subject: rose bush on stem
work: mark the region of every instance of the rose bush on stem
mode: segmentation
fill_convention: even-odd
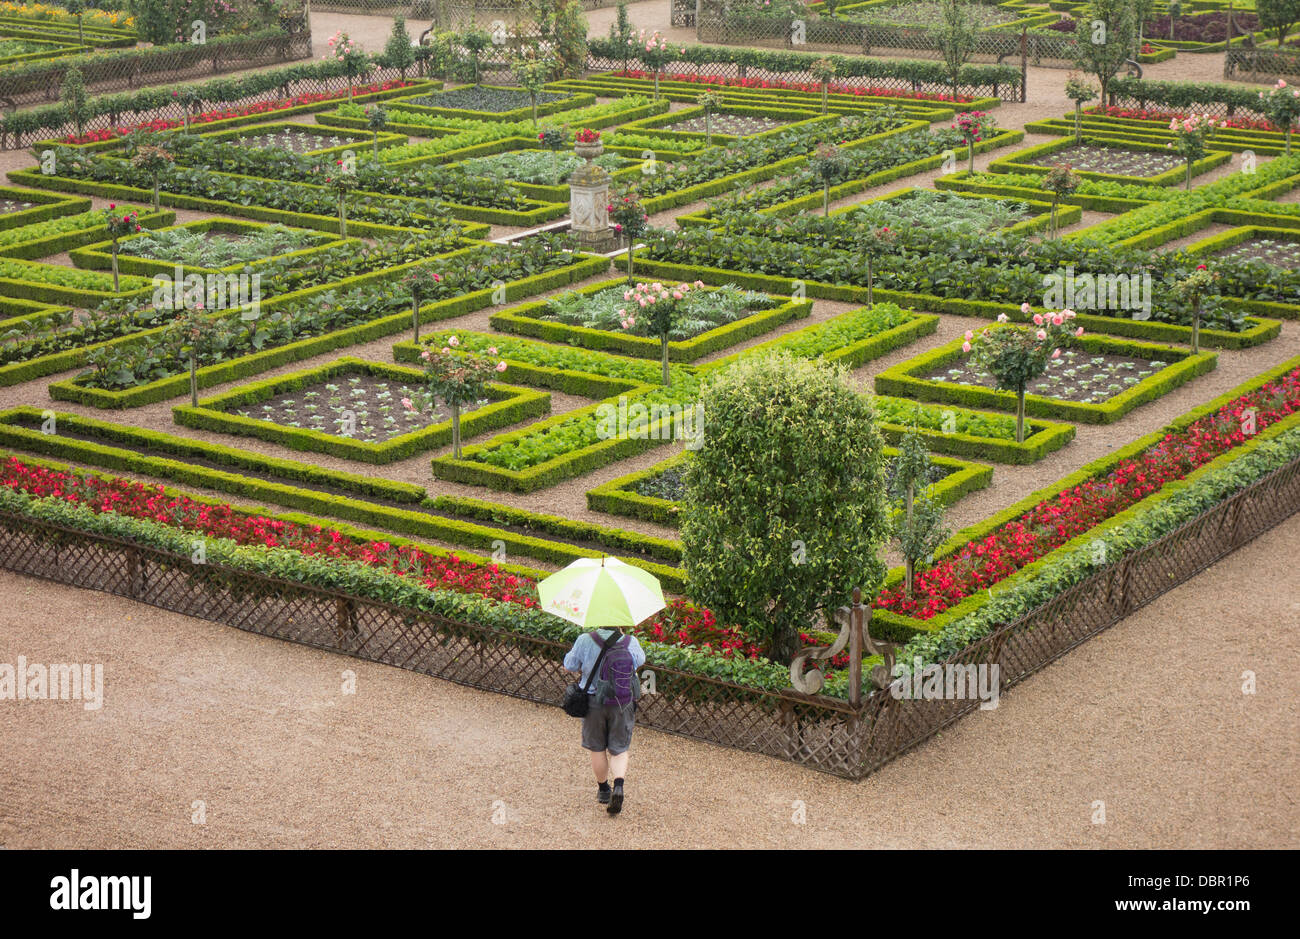
[[[111,240],[111,266],[115,293],[120,291],[119,269],[118,262],[119,239],[129,234],[140,232],[143,228],[138,224],[136,212],[121,214],[117,212],[115,203],[110,203],[105,215],[107,231]]]
[[[1067,323],[1076,316],[1071,309],[1049,314],[1032,313],[1032,326],[1009,326],[1007,314],[999,314],[998,323],[978,331],[966,331],[962,351],[972,355],[972,362],[993,376],[998,389],[1014,392],[1016,396],[1016,443],[1024,442],[1025,398],[1027,384],[1045,373],[1050,361],[1059,358],[1061,347],[1069,344],[1072,336],[1081,336],[1084,330],[1078,326],[1072,333]],[[1022,313],[1031,314],[1028,303],[1022,305]]]
[[[818,144],[814,153],[808,159],[808,167],[823,184],[823,214],[829,217],[829,191],[831,187],[847,178],[851,167],[850,161],[840,148],[833,144]]]
[[[1259,97],[1262,103],[1260,109],[1272,124],[1283,132],[1285,155],[1291,155],[1291,140],[1293,129],[1300,117],[1300,89],[1290,88],[1284,79],[1279,79],[1274,87],[1265,92],[1260,92]]]
[[[1184,159],[1186,164],[1185,189],[1190,190],[1192,181],[1192,166],[1195,161],[1204,157],[1207,151],[1206,143],[1213,135],[1216,129],[1221,126],[1220,122],[1208,114],[1198,116],[1193,115],[1180,121],[1176,119],[1170,121],[1169,129],[1176,134],[1176,141],[1166,144],[1168,148],[1176,150]]]
[[[459,338],[451,336],[440,350],[426,348],[421,354],[425,375],[425,387],[417,393],[421,400],[403,398],[401,403],[407,410],[422,413],[435,412],[439,398],[451,408],[453,458],[461,458],[460,423],[461,408],[464,404],[476,402],[484,398],[488,381],[507,370],[506,363],[472,353],[458,353],[454,351],[459,345]],[[493,346],[488,351],[491,356],[497,355]]]
[[[657,30],[648,36],[643,28],[638,35],[638,43],[641,47],[638,51],[638,55],[654,74],[654,100],[659,100],[660,92],[660,75],[666,65],[675,59],[679,52],[670,45],[667,40]]]
[[[697,104],[704,109],[706,136],[706,146],[712,144],[711,123],[711,117],[724,104],[724,98],[719,92],[709,89],[697,97]]]
[[[356,76],[369,66],[370,60],[359,44],[354,42],[345,31],[339,30],[326,41],[330,49],[322,58],[335,60],[342,64],[349,85],[348,92],[349,99],[353,98],[353,87]]]
[[[628,306],[619,309],[620,325],[624,330],[633,329],[639,316],[651,333],[660,337],[661,349],[662,379],[665,388],[671,385],[669,365],[669,334],[682,315],[687,297],[693,289],[703,288],[703,282],[698,280],[692,284],[683,282],[672,288],[657,282],[652,284],[640,283],[623,294]]]
[[[202,302],[190,307],[184,307],[176,318],[169,323],[166,332],[166,339],[178,355],[188,359],[191,397],[191,406],[198,407],[197,363],[200,357],[214,351],[228,335],[217,329],[216,324],[205,312]]]
[[[1093,84],[1072,73],[1067,78],[1065,89],[1066,96],[1075,102],[1074,116],[1075,138],[1076,145],[1082,142],[1081,123],[1083,105],[1088,102],[1098,97],[1098,90]]]
[[[1217,305],[1219,274],[1209,270],[1206,264],[1200,264],[1191,274],[1175,283],[1172,291],[1176,299],[1186,302],[1192,309],[1192,353],[1199,353],[1199,336],[1201,320],[1204,314],[1212,311],[1212,307]]]
[[[860,226],[855,232],[855,242],[862,254],[866,273],[867,304],[868,308],[874,307],[873,280],[874,266],[876,259],[886,251],[896,241],[897,233],[888,226],[873,228],[869,226]]]
[[[145,145],[136,149],[130,160],[133,167],[145,173],[151,178],[153,199],[152,206],[156,213],[160,208],[160,176],[163,170],[174,163],[174,158],[171,153],[159,147],[151,145]]]
[[[957,115],[951,128],[958,131],[968,148],[968,173],[974,175],[974,143],[979,142],[988,136],[993,130],[995,126],[993,118],[985,112],[979,111],[968,111]]]
[[[636,241],[649,230],[648,216],[635,193],[628,193],[614,199],[606,208],[616,231],[627,238],[627,281],[630,286],[633,282],[633,252]]]
[[[358,188],[359,184],[356,173],[350,170],[344,160],[340,159],[335,161],[337,169],[327,174],[324,178],[325,185],[334,191],[337,197],[340,237],[347,238],[346,199],[347,195]]]

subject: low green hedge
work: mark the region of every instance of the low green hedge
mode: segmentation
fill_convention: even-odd
[[[1026,415],[1099,424],[1114,423],[1135,408],[1158,398],[1217,366],[1217,354],[1210,352],[1193,353],[1179,348],[1115,339],[1093,335],[1086,335],[1073,341],[1085,351],[1166,361],[1169,365],[1100,403],[1067,401],[1030,393],[1025,396]],[[976,386],[935,381],[917,376],[961,359],[963,339],[957,339],[883,371],[874,378],[877,393],[960,405],[1015,409],[1014,393]]]
[[[541,300],[511,310],[496,312],[490,318],[490,326],[503,332],[532,337],[555,343],[565,343],[596,351],[609,351],[640,358],[659,359],[662,353],[658,337],[644,337],[565,324],[530,316],[528,312],[542,310],[549,301]],[[764,334],[793,319],[808,317],[813,301],[791,299],[771,309],[758,311],[742,319],[715,327],[687,340],[669,341],[669,359],[673,362],[689,362]],[[590,294],[625,285],[625,280],[619,279],[579,288],[579,293]]]
[[[1029,159],[1056,153],[1076,145],[1072,137],[1036,145],[991,162],[987,171],[995,173],[1006,172],[1030,175],[1047,175],[1052,167],[1023,162]],[[1182,183],[1186,174],[1186,165],[1181,165],[1149,177],[1074,170],[1081,178],[1127,183],[1137,181],[1154,185],[1173,186]],[[1146,144],[1089,135],[1084,135],[1082,144],[1124,149],[1168,153],[1167,148],[1162,145]],[[1230,161],[1232,153],[1210,149],[1208,155],[1192,163],[1192,177],[1197,176]]]
[[[422,370],[345,357],[323,365],[243,385],[199,402],[197,407],[186,405],[173,407],[174,420],[182,426],[261,439],[293,449],[323,453],[330,456],[376,464],[391,463],[452,442],[451,419],[375,443],[310,429],[284,426],[274,422],[228,413],[235,409],[260,403],[283,393],[303,389],[344,375],[359,374],[420,385],[425,377]],[[550,394],[493,382],[486,387],[491,404],[465,412],[460,419],[462,436],[468,438],[549,413]]]
[[[40,190],[7,186],[0,186],[0,200],[32,204],[30,208],[0,214],[0,230],[23,226],[45,221],[52,218],[89,211],[91,207],[91,200],[87,198],[54,194]]]
[[[436,92],[425,96],[408,96],[392,101],[392,108],[444,117],[491,122],[520,122],[532,119],[533,109],[529,104],[502,112],[481,111],[415,103],[415,97],[424,97],[436,101],[443,92]],[[567,97],[559,100],[537,103],[536,115],[540,117],[587,107],[596,103],[596,95],[583,93],[566,93]],[[483,85],[479,87],[516,92],[521,92],[518,87]],[[544,92],[554,93],[552,89],[545,87]]]
[[[185,465],[200,466],[205,462],[244,470],[253,477],[266,477],[303,484],[312,488],[322,486],[398,503],[419,503],[427,497],[424,487],[409,483],[327,469],[314,464],[273,457],[190,437],[184,437],[64,412],[48,412],[36,407],[22,406],[0,412],[0,442],[25,450],[74,457],[81,453],[108,454],[100,440],[118,444],[147,458],[157,452],[180,458]],[[152,464],[135,462],[119,455],[119,462],[102,465],[123,469],[147,468]],[[55,434],[47,435],[32,429],[41,425],[48,413],[55,419]]]
[[[197,369],[198,387],[204,388],[255,375],[275,367],[398,333],[410,327],[410,313],[396,313],[372,321]],[[578,255],[579,260],[563,268],[508,283],[500,288],[486,288],[454,298],[423,305],[420,312],[422,323],[447,319],[491,305],[497,289],[504,289],[506,298],[513,299],[556,289],[606,271],[610,262],[607,258]],[[121,391],[89,388],[67,379],[50,385],[50,396],[56,400],[66,400],[100,408],[129,408],[162,401],[185,393],[189,387],[189,375],[179,374]],[[264,310],[306,294],[391,274],[391,269],[284,295],[262,304]],[[84,363],[84,350],[73,350],[60,356],[74,356]],[[136,334],[124,339],[138,339],[141,334]]]
[[[803,289],[807,296],[861,304],[868,297],[865,287],[795,279],[694,265],[638,259],[634,266],[639,275],[692,281],[698,279],[713,283],[730,282],[751,290],[788,295]],[[875,288],[874,301],[895,303],[902,307],[992,320],[1004,313],[1012,322],[1024,322],[1030,318],[1018,306],[990,301],[971,301]],[[1191,327],[1079,313],[1079,324],[1091,331],[1133,338],[1190,343]],[[1226,348],[1244,348],[1262,343],[1278,335],[1279,324],[1261,320],[1239,333],[1201,329],[1201,345]],[[1296,318],[1277,309],[1283,304],[1265,304],[1254,300],[1247,309],[1267,317]]]
[[[0,256],[28,260],[42,258],[76,249],[91,242],[102,240],[106,232],[104,213],[100,211],[89,211],[60,217],[56,223],[52,218],[5,230],[0,238]],[[138,223],[144,228],[155,229],[172,225],[175,220],[175,212],[166,210],[158,212],[135,206],[118,206],[123,212],[136,211]],[[136,272],[120,264],[118,269],[123,273],[132,274]],[[104,265],[105,269],[111,266],[111,259]]]
[[[1180,481],[1168,483],[1155,493],[1016,572],[998,583],[996,596],[990,591],[975,593],[926,621],[879,609],[873,610],[872,636],[902,641],[946,630],[1000,598],[1004,604],[1056,564],[1110,532],[1137,519],[1156,506],[1192,485],[1195,481],[1224,468],[1300,424],[1300,411],[1270,426],[1245,443],[1207,463]],[[1227,403],[1300,366],[1300,356],[1252,378],[1228,392],[1188,412],[1167,425],[1093,461],[1078,470],[993,515],[958,532],[934,553],[938,562],[1029,511],[1042,502],[1093,477],[1108,472],[1121,462],[1134,457],[1163,439],[1166,434],[1186,428],[1192,422],[1215,411]],[[889,588],[901,582],[904,570],[900,567],[891,570],[884,585]],[[1038,603],[1021,604],[1022,614]],[[1014,614],[1002,622],[1012,621]]]

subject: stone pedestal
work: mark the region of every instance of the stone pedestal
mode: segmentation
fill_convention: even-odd
[[[598,142],[592,144],[575,144],[575,154],[587,161],[572,173],[569,179],[571,218],[571,229],[579,250],[597,253],[605,253],[617,249],[619,245],[617,234],[610,225],[608,212],[610,175],[592,161],[603,152],[603,145]]]

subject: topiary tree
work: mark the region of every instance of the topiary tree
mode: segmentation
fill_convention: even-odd
[[[64,0],[63,5],[67,12],[76,17],[78,32],[78,45],[85,45],[84,38],[83,15],[86,8],[85,0]]]
[[[850,171],[850,163],[848,158],[840,148],[832,144],[819,144],[812,155],[807,158],[809,168],[823,185],[823,215],[829,217],[829,192],[832,186],[846,179]]]
[[[1205,314],[1217,311],[1219,303],[1218,283],[1221,275],[1209,270],[1206,264],[1202,263],[1190,274],[1174,283],[1171,293],[1175,300],[1184,303],[1189,307],[1192,324],[1192,338],[1191,345],[1193,354],[1199,353],[1199,339],[1200,325]]]
[[[1209,115],[1198,116],[1192,115],[1180,121],[1176,118],[1171,119],[1169,128],[1175,135],[1175,142],[1168,144],[1169,148],[1179,153],[1185,160],[1185,189],[1190,191],[1192,184],[1192,171],[1194,162],[1207,154],[1207,142],[1222,124]]]
[[[1070,74],[1067,78],[1065,89],[1066,96],[1075,102],[1074,117],[1075,141],[1077,145],[1082,142],[1081,124],[1083,104],[1097,98],[1098,94],[1095,86],[1074,74]]]
[[[1081,180],[1069,164],[1059,164],[1043,177],[1042,187],[1052,193],[1052,200],[1049,218],[1049,227],[1048,236],[1049,240],[1053,240],[1059,235],[1058,210],[1059,202],[1065,196],[1072,194],[1079,186]]]
[[[62,102],[69,118],[73,122],[78,137],[83,135],[86,122],[90,116],[88,91],[81,70],[74,66],[65,73],[61,94]]]
[[[136,212],[123,213],[119,212],[115,203],[110,203],[105,213],[106,228],[111,241],[111,268],[115,293],[120,291],[118,256],[119,252],[119,239],[127,235],[140,232],[143,228],[138,224]]]
[[[828,102],[829,86],[836,73],[835,61],[828,57],[823,57],[816,60],[812,65],[810,71],[815,80],[821,84],[822,102],[821,112],[824,116],[828,110]]]
[[[192,307],[183,307],[178,316],[169,323],[166,332],[168,340],[177,354],[188,359],[191,397],[191,406],[198,407],[198,393],[197,372],[199,359],[215,349],[222,339],[215,320],[208,317],[201,302]]]
[[[1076,315],[1071,311],[1065,310],[1054,314],[1032,314],[1032,326],[1015,326],[1007,324],[1007,314],[999,314],[997,325],[987,327],[978,334],[967,330],[962,348],[965,353],[972,353],[973,363],[992,375],[999,389],[1016,393],[1017,443],[1024,442],[1025,394],[1029,383],[1044,374],[1050,362],[1059,357],[1061,347],[1069,343],[1072,336],[1082,335],[1082,326],[1071,333],[1067,323]],[[1031,313],[1028,304],[1022,304],[1022,312]]]
[[[877,553],[891,532],[883,473],[883,445],[868,398],[849,386],[844,369],[779,354],[748,357],[712,374],[703,389],[701,402],[708,424],[698,449],[688,452],[681,526],[682,556],[692,600],[711,609],[719,621],[737,625],[764,642],[772,659],[788,662],[799,649],[801,635],[821,620],[831,626],[835,609],[848,602],[855,586],[874,597],[886,571]]]
[[[706,137],[706,146],[710,146],[712,142],[711,137],[711,116],[723,106],[724,99],[721,93],[713,89],[709,89],[698,96],[696,103],[704,109]]]
[[[529,49],[523,54],[511,59],[511,69],[516,82],[528,93],[531,106],[533,128],[537,129],[538,115],[538,99],[546,84],[558,70],[559,62],[552,54],[539,54],[536,49]]]
[[[1099,78],[1101,103],[1107,105],[1109,83],[1131,56],[1136,36],[1136,17],[1133,0],[1092,0],[1080,14],[1076,43],[1079,55],[1076,64]]]
[[[1278,47],[1281,47],[1286,36],[1300,20],[1300,0],[1255,0],[1255,9],[1261,28],[1274,31]]]
[[[419,313],[422,302],[434,296],[438,285],[442,280],[442,276],[428,267],[423,265],[412,269],[404,278],[403,282],[412,293],[412,312],[413,342],[419,344],[420,332],[420,317]]]
[[[342,238],[347,238],[346,198],[348,194],[358,188],[359,184],[356,174],[348,168],[344,161],[340,159],[335,161],[335,169],[331,170],[324,178],[324,184],[336,194],[338,202],[339,233]]]
[[[174,158],[171,153],[159,147],[151,145],[142,145],[136,149],[130,160],[132,166],[149,175],[151,179],[153,196],[152,205],[155,212],[160,210],[160,177],[163,170],[174,164]]]
[[[650,230],[648,215],[635,192],[629,192],[624,195],[612,198],[612,202],[606,207],[616,232],[627,239],[627,282],[630,286],[633,282],[633,254],[636,240]]]
[[[957,114],[951,127],[960,134],[968,149],[968,175],[974,175],[974,144],[981,141],[991,134],[995,127],[995,123],[991,115],[981,111],[969,111]]]
[[[629,56],[632,50],[636,45],[636,30],[633,26],[628,15],[626,2],[621,1],[617,4],[616,19],[610,28],[610,39],[614,41],[620,50],[622,61],[622,72],[627,73]]]
[[[662,383],[666,388],[671,385],[669,362],[669,335],[684,316],[687,298],[692,290],[704,287],[700,280],[692,284],[683,282],[674,287],[661,284],[638,283],[623,294],[627,306],[619,310],[620,324],[625,331],[636,327],[638,316],[649,333],[660,338],[661,346]]]
[[[936,36],[950,79],[954,103],[958,97],[960,72],[975,50],[978,41],[977,26],[968,13],[966,0],[941,0],[941,22],[937,28]]]
[[[386,108],[380,103],[366,108],[367,128],[372,131],[372,155],[375,161],[378,162],[378,134],[385,129],[388,123],[388,114]]]
[[[405,81],[407,70],[415,64],[416,58],[411,38],[405,26],[404,18],[400,15],[394,17],[394,23],[382,55],[382,62],[386,67],[398,69],[402,80]]]
[[[897,233],[886,225],[878,228],[862,225],[855,231],[854,244],[862,253],[866,273],[867,303],[868,308],[874,307],[873,286],[873,278],[875,262],[896,241]]]
[[[933,558],[934,552],[950,535],[943,522],[943,505],[930,496],[932,459],[920,436],[913,430],[904,435],[898,445],[898,455],[894,457],[889,491],[897,513],[894,520],[893,534],[904,560],[905,570],[904,584],[906,596],[912,598],[917,565]]]
[[[491,45],[491,35],[480,26],[472,22],[465,30],[461,40],[471,57],[473,73],[473,83],[478,84],[480,80],[480,54]]]
[[[538,139],[543,148],[551,153],[551,180],[553,185],[559,185],[562,180],[561,170],[558,157],[559,151],[565,148],[567,142],[565,130],[555,127],[547,127],[538,132]]]

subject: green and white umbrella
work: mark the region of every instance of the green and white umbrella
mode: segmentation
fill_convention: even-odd
[[[662,589],[656,578],[648,572],[611,557],[600,558],[581,558],[537,584],[542,610],[588,628],[613,627],[630,627],[638,624],[665,607]]]

